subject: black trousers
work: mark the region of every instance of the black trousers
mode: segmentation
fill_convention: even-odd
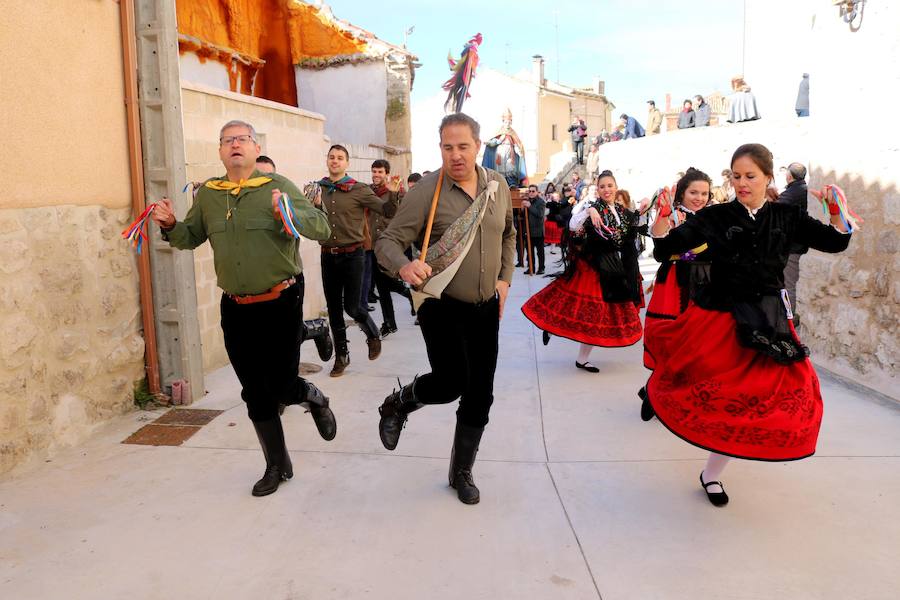
[[[278,418],[278,404],[294,404],[306,400],[306,381],[298,375],[303,322],[302,309],[304,290],[303,274],[297,276],[297,282],[282,292],[278,299],[252,304],[238,304],[223,293],[221,301],[221,321],[226,351],[242,387],[241,396],[247,406],[249,418],[255,422]]]
[[[345,312],[359,324],[368,339],[379,337],[377,328],[366,310],[360,307],[365,263],[365,254],[363,249],[359,247],[356,251],[344,254],[334,254],[322,253],[321,258],[323,284],[331,329],[335,346],[340,351],[347,347],[346,329],[343,313]]]
[[[532,251],[538,265],[537,269],[532,265],[533,270],[544,270],[545,266],[545,258],[544,237],[531,237],[532,245]],[[532,255],[528,254],[528,262],[531,266],[532,259]]]
[[[418,378],[414,390],[417,400],[425,404],[445,404],[461,398],[457,414],[459,422],[472,427],[485,427],[489,420],[489,413],[493,400],[493,386],[498,354],[499,314],[499,300],[495,298],[480,304],[466,303],[446,297],[439,299],[428,299],[419,307],[418,316],[432,371]]]
[[[575,154],[576,152],[578,164],[584,164],[584,140],[580,140],[582,141],[573,142],[574,148]]]
[[[410,292],[408,288],[404,286],[402,281],[391,277],[380,269],[376,262],[373,267],[373,278],[378,294],[384,322],[392,326],[396,326],[395,312],[391,296],[391,292],[399,294],[409,299],[410,297]]]
[[[368,312],[369,299],[373,284],[373,271],[375,267],[375,260],[374,251],[370,250],[365,250],[365,258],[362,283],[361,291],[360,308],[366,312]]]

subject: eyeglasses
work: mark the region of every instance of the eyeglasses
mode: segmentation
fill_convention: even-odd
[[[247,144],[251,141],[255,141],[251,135],[244,134],[244,135],[231,136],[227,136],[220,138],[220,144],[223,146],[230,146],[236,141],[241,145]]]

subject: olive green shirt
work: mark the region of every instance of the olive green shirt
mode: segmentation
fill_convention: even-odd
[[[327,246],[344,246],[364,242],[365,208],[377,212],[389,218],[397,212],[397,199],[389,197],[383,200],[376,195],[368,184],[356,182],[350,191],[332,190],[322,187],[321,202],[320,208],[326,216],[332,233],[326,238],[320,239],[321,244]]]
[[[369,211],[368,218],[368,225],[371,238],[373,242],[379,238],[391,221],[391,217],[388,217],[375,211]],[[405,194],[399,191],[395,192],[388,191],[378,197],[387,200],[398,206]]]
[[[515,241],[516,231],[513,224],[511,199],[508,186],[504,178],[495,171],[478,167],[477,195],[482,193],[491,179],[498,181],[499,185],[494,202],[489,202],[484,216],[468,253],[462,260],[459,270],[444,291],[447,296],[464,302],[475,303],[487,301],[494,296],[498,279],[510,283],[514,271]],[[380,264],[394,275],[409,262],[403,251],[413,243],[421,247],[439,171],[426,176],[406,194],[397,213],[375,244],[376,256]],[[432,229],[430,243],[436,243],[447,228],[468,209],[474,200],[449,177],[445,175]]]
[[[177,249],[194,249],[208,239],[212,247],[218,284],[225,292],[236,295],[247,295],[263,293],[282,281],[303,271],[297,251],[299,241],[284,231],[284,225],[272,209],[272,190],[276,188],[289,195],[295,218],[294,224],[300,234],[312,240],[326,239],[331,232],[323,213],[315,208],[291,181],[278,174],[265,174],[255,171],[251,177],[267,176],[273,180],[256,188],[243,188],[236,197],[228,191],[213,190],[204,186],[198,192],[191,207],[183,221],[177,221],[172,229],[163,230],[163,238]],[[227,180],[226,176],[214,179]]]

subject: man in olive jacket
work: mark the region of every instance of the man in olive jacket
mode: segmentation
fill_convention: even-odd
[[[260,173],[254,165],[261,151],[254,128],[247,122],[230,121],[220,130],[219,153],[227,175],[209,180],[198,190],[193,204],[183,221],[176,221],[171,200],[163,199],[150,214],[162,231],[163,238],[177,249],[193,249],[208,240],[212,246],[217,283],[224,291],[221,300],[221,321],[226,351],[243,389],[241,393],[265,456],[266,468],[263,477],[253,486],[252,495],[263,496],[275,492],[281,481],[291,479],[293,472],[284,439],[280,410],[284,405],[301,404],[308,406],[320,434],[327,441],[336,436],[336,422],[327,397],[314,385],[298,376],[303,319],[302,310],[304,279],[297,251],[298,240],[286,231],[278,204],[282,194],[287,194],[295,217],[294,226],[302,236],[315,240],[327,239],[332,234],[324,215],[314,208],[293,183],[281,175]]]

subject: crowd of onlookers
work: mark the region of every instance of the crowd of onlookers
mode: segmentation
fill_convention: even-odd
[[[598,173],[596,161],[591,163],[591,154],[597,151],[601,145],[617,141],[655,135],[660,133],[663,121],[663,114],[657,106],[654,100],[647,100],[648,112],[646,129],[634,117],[624,113],[620,114],[618,122],[611,132],[604,128],[595,135],[591,135],[583,118],[576,115],[568,129],[578,163],[587,164],[589,177]],[[727,97],[727,122],[734,123],[756,120],[761,117],[756,104],[756,99],[746,81],[741,77],[734,77],[731,82],[732,93]],[[686,129],[710,126],[712,122],[712,108],[702,95],[697,94],[691,99],[685,99],[677,118],[677,129]],[[799,86],[795,107],[797,117],[809,117],[809,74],[804,72]],[[585,157],[585,150],[586,145],[589,149]]]

